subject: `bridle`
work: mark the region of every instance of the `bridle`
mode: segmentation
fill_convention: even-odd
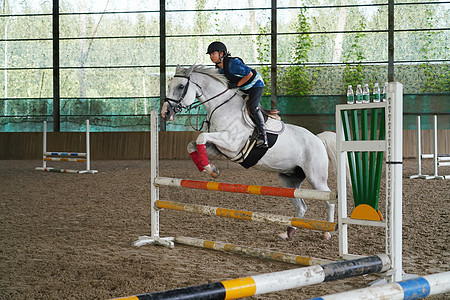
[[[187,106],[182,105],[181,101],[182,102],[188,91],[189,87],[191,81],[189,76],[180,75],[176,75],[173,77],[178,77],[187,79],[187,83],[184,88],[183,92],[180,98],[181,99],[175,99],[167,97],[165,98],[164,102],[167,102],[170,107],[172,108],[175,113],[178,113],[182,111]],[[202,90],[201,87],[196,83],[194,81],[193,83]],[[202,95],[203,95],[203,91],[202,91]]]
[[[193,103],[188,106],[183,105],[182,102],[188,91],[190,83],[191,82],[197,86],[201,90],[201,95],[196,97],[198,98],[203,96],[203,91],[201,86],[195,82],[190,79],[190,76],[180,75],[174,75],[174,77],[184,78],[187,79],[187,83],[184,88],[182,95],[179,99],[175,99],[166,97],[164,102],[167,102],[170,107],[176,114],[180,112],[184,109],[187,108],[189,115],[191,110],[196,108],[203,104],[204,104],[226,93],[229,89],[228,87],[220,93],[204,101],[199,103]],[[216,107],[214,109],[211,113],[209,119],[211,119],[214,112],[220,107],[225,104],[233,98],[237,93],[235,92],[231,97]],[[210,121],[205,119],[200,127],[201,128],[203,127],[203,123],[208,123],[208,130],[209,132]],[[195,130],[199,130],[198,128],[194,128],[191,123],[191,127]]]

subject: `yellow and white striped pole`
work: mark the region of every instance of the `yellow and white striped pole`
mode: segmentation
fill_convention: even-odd
[[[273,224],[297,227],[298,228],[328,232],[336,231],[336,223],[317,220],[312,220],[265,213],[245,211],[223,208],[208,206],[160,200],[155,200],[155,207],[159,209],[165,209],[197,213],[205,215],[216,216],[226,218],[230,218],[242,220]]]

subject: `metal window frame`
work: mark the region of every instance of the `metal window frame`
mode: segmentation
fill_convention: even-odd
[[[364,64],[388,64],[388,77],[390,82],[394,81],[394,65],[409,63],[419,63],[430,62],[434,63],[445,62],[450,60],[422,60],[394,61],[394,37],[396,32],[414,32],[449,31],[449,28],[394,29],[394,10],[396,6],[437,5],[449,4],[450,1],[411,2],[401,2],[397,3],[393,0],[387,0],[388,3],[333,5],[311,6],[285,6],[277,7],[277,0],[271,0],[271,7],[234,8],[212,9],[166,9],[165,0],[160,0],[160,10],[124,11],[84,12],[59,12],[59,0],[52,0],[52,13],[12,14],[0,14],[0,18],[40,16],[52,16],[52,38],[5,39],[6,42],[52,41],[53,49],[53,65],[49,67],[22,67],[8,68],[8,70],[53,70],[53,87],[54,131],[60,131],[60,112],[59,108],[60,100],[59,71],[65,69],[113,69],[136,68],[160,68],[160,80],[161,102],[165,98],[166,90],[166,68],[175,66],[166,64],[166,42],[167,38],[186,37],[229,36],[260,36],[265,35],[271,37],[271,63],[250,64],[256,66],[271,66],[271,96],[271,109],[276,109],[277,90],[276,85],[276,70],[278,66],[288,66],[297,64],[283,62],[277,62],[277,37],[287,35],[353,33],[388,33],[388,61],[366,61],[357,63]],[[69,40],[96,39],[145,39],[148,38],[160,38],[160,65],[129,65],[107,66],[91,66],[87,67],[75,66],[60,67],[59,50],[60,42]],[[289,32],[277,32],[277,10],[302,9],[324,9],[345,7],[349,8],[364,7],[381,7],[386,5],[388,9],[388,29],[374,30],[314,31],[301,33]],[[271,11],[271,32],[266,34],[252,33],[192,34],[178,34],[166,35],[166,13],[204,12],[262,11],[260,10]],[[144,14],[147,13],[160,13],[160,30],[159,35],[106,36],[60,37],[59,30],[59,16],[84,15],[136,14]],[[305,63],[303,65],[318,66],[344,65],[348,63],[327,63]],[[162,125],[163,131],[166,126]]]

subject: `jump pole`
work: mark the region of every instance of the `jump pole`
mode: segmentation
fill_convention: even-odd
[[[143,294],[118,299],[148,300],[153,299],[176,299],[180,300],[195,299],[236,299],[302,287],[311,285],[369,274],[384,272],[390,268],[390,262],[388,256],[384,254],[367,257],[349,261],[338,262],[327,264],[263,274],[217,282],[172,290]]]
[[[155,207],[159,209],[165,209],[181,211],[225,218],[229,218],[250,221],[288,226],[318,231],[331,232],[336,231],[336,223],[316,220],[311,220],[272,214],[246,211],[223,208],[208,206],[193,204],[182,203],[178,202],[157,200],[155,203]]]
[[[390,82],[387,87],[386,102],[359,104],[336,105],[337,156],[338,174],[338,217],[339,239],[339,254],[342,259],[350,259],[362,256],[357,254],[349,254],[348,249],[348,225],[380,226],[385,228],[386,252],[392,262],[392,268],[387,275],[388,281],[402,281],[402,157],[403,87],[401,83],[395,82]],[[386,151],[386,221],[372,221],[348,218],[347,213],[346,166],[347,154],[351,151],[360,151],[364,152],[377,151]],[[348,110],[363,110],[384,107],[386,130],[385,140],[373,140],[345,141],[341,111]]]
[[[173,239],[176,243],[200,248],[220,251],[228,253],[239,254],[262,259],[266,259],[276,261],[292,264],[306,266],[311,266],[332,263],[333,261],[325,259],[308,257],[274,251],[263,249],[241,246],[215,241],[205,240],[196,238],[180,236],[177,236]]]
[[[330,295],[309,299],[312,300],[337,300],[360,299],[421,299],[433,295],[442,294],[450,292],[450,272],[444,272],[442,273],[434,274],[399,282],[376,286]]]
[[[303,198],[311,200],[317,200],[330,201],[330,203],[336,203],[337,199],[337,193],[332,191],[320,191],[308,189],[301,189],[278,187],[263,186],[257,185],[233,184],[208,181],[190,180],[174,178],[160,177],[156,177],[154,183],[157,186],[163,186],[180,187],[213,191],[220,191],[238,193],[261,195],[276,196],[294,198]]]

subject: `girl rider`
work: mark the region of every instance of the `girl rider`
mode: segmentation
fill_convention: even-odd
[[[259,106],[263,91],[264,83],[260,74],[255,70],[245,65],[242,59],[238,57],[231,57],[225,45],[221,42],[215,41],[208,46],[207,52],[210,56],[211,61],[216,64],[216,67],[219,68],[220,73],[224,74],[229,81],[229,88],[238,88],[245,93],[248,94],[248,105],[252,119],[255,124],[259,134],[256,145],[260,148],[267,148],[268,146],[267,136],[264,123],[264,118]]]

